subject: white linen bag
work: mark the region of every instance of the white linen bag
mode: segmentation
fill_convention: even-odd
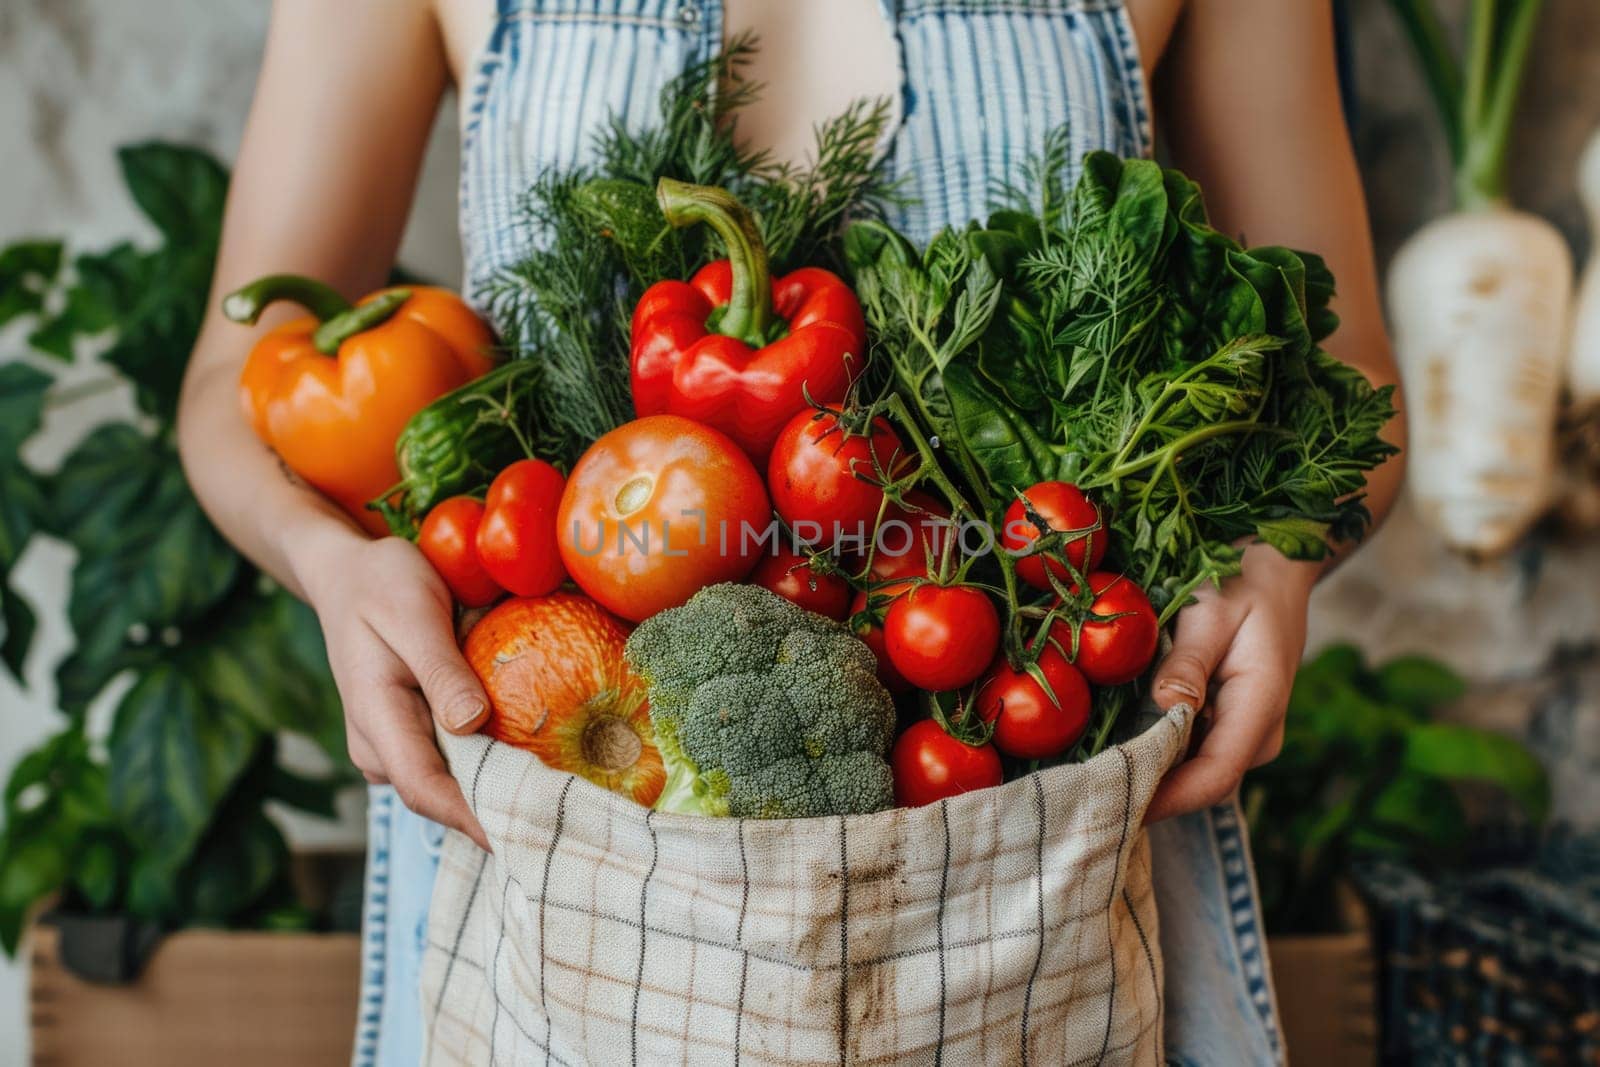
[[[445,755],[494,848],[492,856],[452,831],[443,848],[420,979],[430,1067],[539,1064],[1159,1064],[1162,1060],[1162,970],[1143,814],[1159,779],[1184,751],[1194,713],[1180,706],[1131,740],[1083,764],[1055,767],[1006,784],[925,807],[851,817],[796,820],[708,819],[657,813],[544,764],[527,752],[478,736],[440,736]]]

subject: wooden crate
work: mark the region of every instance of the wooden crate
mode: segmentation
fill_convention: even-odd
[[[127,985],[98,985],[80,979],[60,965],[60,931],[46,923],[31,929],[30,1007],[33,1055],[35,1067],[169,1067],[193,1064],[227,1064],[231,1067],[317,1067],[349,1064],[357,1018],[360,959],[358,935],[204,931],[183,931],[163,940],[136,981]]]
[[[1289,1062],[1297,1067],[1363,1067],[1376,1063],[1378,1029],[1375,1000],[1375,968],[1369,934],[1365,931],[1319,936],[1270,938],[1268,946]]]

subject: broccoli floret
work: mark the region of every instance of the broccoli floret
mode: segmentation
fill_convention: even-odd
[[[662,612],[641,623],[626,643],[626,660],[649,686],[651,719],[669,776],[655,809],[695,815],[778,818],[867,813],[893,806],[892,775],[885,758],[893,735],[896,714],[890,697],[876,677],[874,654],[842,625],[805,610],[761,587],[726,583],[705,588],[681,607]]]

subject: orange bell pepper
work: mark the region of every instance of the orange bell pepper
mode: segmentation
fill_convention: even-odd
[[[387,532],[384,520],[366,505],[400,481],[394,442],[412,416],[435,399],[492,369],[493,336],[487,326],[459,297],[443,289],[421,286],[381,290],[353,307],[329,286],[299,276],[275,275],[261,279],[225,297],[222,311],[234,321],[253,325],[271,302],[291,299],[314,315],[288,322],[263,335],[248,356],[239,384],[244,415],[258,434],[294,472],[349,512],[366,529],[378,537]]]

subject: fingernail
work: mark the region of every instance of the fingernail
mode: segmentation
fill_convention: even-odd
[[[468,700],[459,703],[446,710],[445,723],[452,729],[463,729],[467,727],[483,713],[485,706],[480,700]]]
[[[1192,700],[1197,701],[1201,698],[1201,694],[1192,686],[1182,680],[1171,678],[1161,680],[1158,685],[1158,689],[1173,691]]]

